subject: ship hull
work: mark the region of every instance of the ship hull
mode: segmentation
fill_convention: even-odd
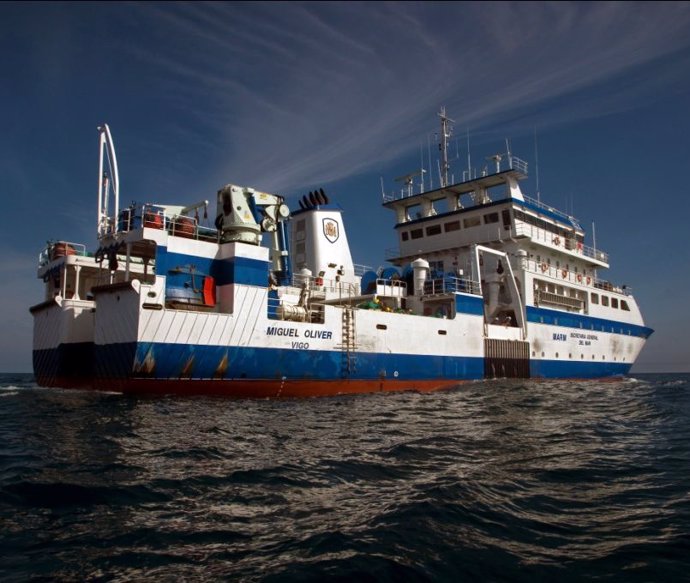
[[[414,391],[425,392],[446,389],[468,381],[519,376],[546,379],[569,378],[591,379],[621,376],[628,373],[632,364],[617,362],[576,362],[559,360],[529,359],[527,374],[511,374],[511,360],[499,371],[488,369],[486,358],[446,357],[430,355],[403,355],[359,354],[348,364],[342,353],[334,351],[305,351],[197,346],[144,343],[126,343],[104,346],[82,343],[34,352],[34,369],[40,386],[85,389],[142,394],[214,395],[241,398],[281,398],[325,396],[396,391]]]

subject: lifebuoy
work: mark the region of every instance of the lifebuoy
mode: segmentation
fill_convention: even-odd
[[[564,279],[567,278],[568,274],[568,271],[565,269],[563,269],[562,272],[562,276]]]
[[[560,239],[557,235],[553,240],[554,244],[558,246],[559,244],[560,246]]]
[[[583,275],[579,274],[578,273],[577,278],[578,283],[581,283],[582,281],[582,276]]]
[[[542,273],[543,271],[544,273],[547,269],[548,268],[546,263],[542,263],[541,266]]]

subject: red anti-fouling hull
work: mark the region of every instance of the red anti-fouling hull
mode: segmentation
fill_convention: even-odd
[[[457,385],[465,381],[442,379],[405,381],[392,379],[356,380],[251,380],[244,379],[228,380],[143,379],[110,380],[100,379],[88,384],[74,383],[74,379],[61,378],[53,378],[48,386],[67,388],[89,389],[139,394],[171,394],[192,396],[207,395],[215,395],[238,398],[290,398],[401,391],[412,391],[427,392],[446,389]]]

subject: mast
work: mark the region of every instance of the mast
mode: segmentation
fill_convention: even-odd
[[[448,160],[448,140],[452,134],[452,128],[450,124],[454,121],[447,117],[445,107],[441,107],[439,114],[441,121],[440,147],[441,153],[441,166],[440,170],[441,186],[442,188],[449,185],[449,174],[450,166]]]

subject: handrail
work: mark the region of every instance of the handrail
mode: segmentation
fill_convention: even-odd
[[[542,210],[546,211],[566,220],[570,222],[575,222],[579,227],[579,223],[576,218],[538,200],[523,194],[524,200],[528,202],[532,205]]]
[[[38,262],[39,268],[45,266],[51,261],[60,257],[73,255],[82,256],[87,256],[86,246],[84,244],[65,241],[49,241],[44,249],[39,253]]]
[[[166,213],[165,208],[157,205],[147,203],[139,205],[133,205],[120,211],[118,218],[117,231],[126,232],[143,227],[161,230],[165,229],[174,236],[214,242],[218,242],[218,233],[217,229],[200,225],[197,218],[184,215]]]
[[[619,286],[593,276],[574,272],[561,267],[556,267],[545,262],[540,263],[535,260],[530,259],[523,262],[523,267],[526,271],[537,274],[543,277],[547,277],[557,283],[562,283],[571,284],[575,283],[584,286],[588,289],[591,287],[620,294],[627,296],[632,296],[632,288],[626,285]]]
[[[424,293],[427,295],[435,295],[455,293],[459,292],[468,293],[475,295],[481,295],[481,287],[479,283],[467,277],[457,277],[445,276],[447,277],[429,279],[424,282]]]
[[[390,202],[424,194],[438,190],[442,190],[443,187],[433,188],[427,191],[416,192],[406,184],[400,189],[400,193],[395,192],[389,193],[382,192],[382,196],[384,204]],[[525,175],[528,175],[528,163],[511,153],[506,152],[498,155],[499,165],[501,160],[507,160],[507,170],[515,170]],[[485,166],[479,174],[476,168],[470,174],[468,179],[467,170],[463,171],[463,179],[458,184],[469,182],[496,175],[506,171],[498,168],[496,172],[489,172],[488,166]]]
[[[566,238],[562,238],[554,233],[531,224],[521,222],[520,224],[515,223],[514,230],[514,237],[525,236],[529,237],[533,240],[547,243],[552,247],[577,255],[582,255],[608,264],[609,257],[607,253],[603,251]]]

